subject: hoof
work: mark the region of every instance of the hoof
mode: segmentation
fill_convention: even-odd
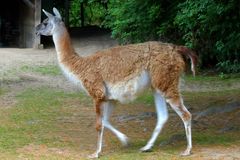
[[[94,153],[90,155],[89,154],[88,159],[95,159],[99,158],[99,157],[98,153]]]
[[[124,147],[128,147],[129,145],[129,139],[126,135],[122,134],[124,135],[119,136],[119,139]]]
[[[145,146],[141,148],[140,151],[141,152],[151,152],[152,151],[152,147],[150,146]]]
[[[126,135],[123,140],[122,138],[122,141],[121,142],[124,147],[128,147],[129,145],[129,139]]]
[[[187,156],[191,155],[191,150],[188,149],[186,150],[179,155],[183,156]]]

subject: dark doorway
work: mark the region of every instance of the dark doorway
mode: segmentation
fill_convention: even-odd
[[[3,1],[5,2],[0,5],[0,47],[17,47],[19,44],[19,5],[19,0],[9,0],[7,1]]]

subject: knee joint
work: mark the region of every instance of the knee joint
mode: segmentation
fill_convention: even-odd
[[[101,131],[102,125],[102,124],[97,123],[95,127],[97,131]]]
[[[183,119],[186,121],[191,121],[192,117],[192,114],[188,111],[184,111],[183,115]]]
[[[102,127],[103,124],[102,123],[101,119],[97,119],[95,128],[96,128],[97,131],[100,131]]]

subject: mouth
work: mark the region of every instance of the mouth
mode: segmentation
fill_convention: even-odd
[[[40,32],[43,26],[44,25],[40,24],[36,26],[35,29],[35,33],[38,37],[39,36],[42,34]]]
[[[36,31],[35,34],[38,36],[40,36],[40,32]]]

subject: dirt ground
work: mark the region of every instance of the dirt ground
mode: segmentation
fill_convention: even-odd
[[[8,48],[0,48],[0,87],[4,87],[5,84],[12,91],[5,96],[0,98],[0,106],[8,106],[15,103],[13,99],[15,91],[13,90],[19,91],[25,88],[26,83],[30,87],[34,88],[35,87],[47,84],[52,87],[56,87],[64,89],[70,91],[74,91],[77,89],[72,84],[66,81],[65,77],[61,76],[52,76],[37,74],[31,73],[33,72],[27,73],[21,69],[26,66],[31,67],[35,67],[52,65],[54,66],[58,64],[55,50],[54,46],[51,44],[44,49],[30,49]],[[111,47],[117,45],[117,42],[111,38],[110,38],[109,34],[102,33],[98,33],[98,35],[93,35],[88,37],[80,38],[73,38],[72,43],[74,47],[76,52],[82,56],[86,56],[94,53],[97,51]]]
[[[27,66],[32,66],[30,67],[38,66],[57,65],[56,53],[54,49],[55,48],[51,46],[42,50],[30,49],[6,48],[0,48],[0,88],[6,88],[9,92],[0,97],[0,107],[11,107],[15,105],[16,101],[15,97],[17,93],[27,88],[34,88],[42,86],[48,86],[54,88],[59,88],[70,92],[75,91],[79,91],[71,84],[61,75],[54,76],[48,75],[43,75],[31,72],[22,71],[22,67]],[[192,156],[193,159],[209,159],[220,160],[218,159],[235,160],[240,159],[240,147],[235,145],[231,145],[227,147],[217,146],[196,146],[194,149],[194,154]],[[86,38],[73,39],[73,44],[76,50],[76,52],[84,56],[86,56],[99,50],[111,47],[117,45],[117,42],[113,40],[107,35],[97,35],[99,36],[85,37]],[[62,154],[76,154],[76,157],[80,156],[81,158],[81,153],[77,153],[66,150],[60,150],[56,148],[48,148],[45,146],[28,145],[19,150],[19,152],[32,152],[33,155],[53,153]],[[200,91],[215,90],[216,88],[211,88],[208,86],[199,84],[198,86],[194,86],[190,84],[185,84],[182,90],[187,91]],[[233,89],[240,88],[240,83],[228,85],[229,89]],[[109,153],[113,144],[111,144],[106,147]],[[119,127],[127,130],[127,126],[120,124]],[[96,144],[89,144],[87,148],[92,148]],[[134,109],[130,109],[128,113],[134,113]],[[216,87],[221,90],[221,86]],[[135,123],[141,124],[141,122],[137,122]],[[115,113],[113,116],[117,116]],[[140,135],[134,135],[137,137]],[[87,129],[87,127],[83,129]],[[108,133],[108,135],[112,135]]]

